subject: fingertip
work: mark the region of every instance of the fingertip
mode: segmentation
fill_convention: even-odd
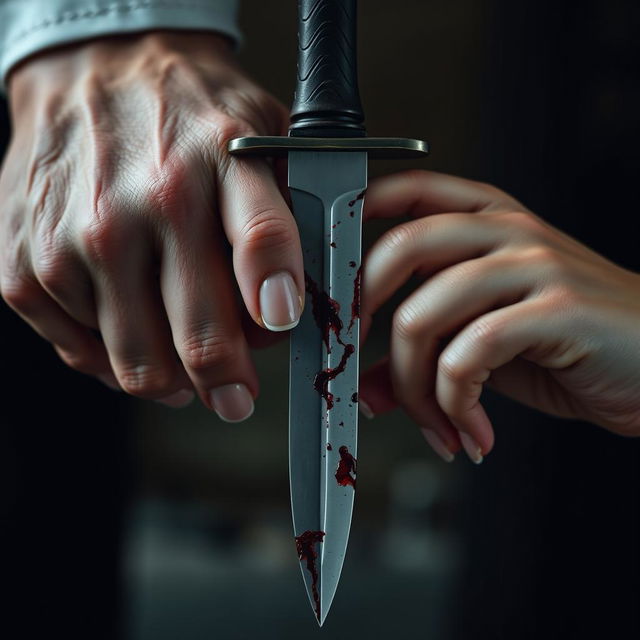
[[[288,271],[279,271],[268,276],[261,284],[259,293],[260,319],[264,328],[276,332],[282,332],[294,328],[299,322],[302,310],[301,297],[293,277]]]
[[[455,455],[449,447],[436,431],[428,428],[422,427],[421,430],[424,438],[437,455],[438,454],[445,462],[450,463],[454,461]]]

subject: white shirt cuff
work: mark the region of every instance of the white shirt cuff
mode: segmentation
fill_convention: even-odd
[[[0,91],[4,91],[5,82],[8,72],[14,65],[30,55],[47,48],[108,34],[118,34],[157,29],[211,30],[227,36],[238,44],[242,38],[237,23],[238,0],[44,0],[0,0]]]

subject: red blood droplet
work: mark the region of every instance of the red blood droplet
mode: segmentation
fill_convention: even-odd
[[[356,202],[356,201],[361,200],[364,198],[366,191],[367,190],[364,190],[353,200],[348,203],[349,208],[350,207],[353,207]]]
[[[338,484],[342,486],[352,486],[355,491],[356,485],[356,460],[349,452],[348,447],[343,445],[339,448],[340,460],[335,475]]]
[[[329,443],[327,443],[327,450],[331,451],[332,449],[332,445]]]
[[[306,567],[312,577],[312,593],[315,605],[316,616],[320,621],[320,601],[317,587],[318,575],[316,564],[316,560],[318,556],[315,545],[323,542],[325,532],[321,531],[306,531],[299,536],[295,537],[296,547],[297,553],[300,561],[306,560]]]
[[[334,399],[333,394],[328,391],[328,387],[329,381],[336,378],[340,373],[344,372],[348,359],[355,351],[355,347],[351,344],[344,345],[344,351],[339,364],[334,368],[329,368],[319,371],[314,378],[314,387],[319,394],[326,400],[328,411],[334,406]]]
[[[307,292],[311,295],[312,303],[312,312],[317,325],[321,331],[328,353],[331,352],[329,336],[331,330],[335,333],[337,341],[344,346],[340,336],[343,325],[339,316],[340,306],[338,302],[332,298],[325,292],[320,290],[318,286],[309,275],[305,271],[305,287]]]
[[[357,270],[354,280],[354,293],[352,302],[351,307],[351,319],[347,330],[350,331],[355,321],[355,319],[359,317],[360,313],[361,282],[362,265]]]

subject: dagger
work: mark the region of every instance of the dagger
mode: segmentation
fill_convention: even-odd
[[[357,84],[356,49],[356,0],[298,0],[298,74],[288,137],[255,136],[231,140],[228,151],[236,155],[288,156],[288,182],[294,215],[300,235],[305,271],[306,304],[297,327],[291,331],[289,406],[289,464],[291,503],[296,548],[309,600],[320,626],[324,623],[337,588],[347,547],[356,487],[359,358],[358,354],[361,264],[361,225],[363,201],[366,189],[368,157],[421,157],[429,153],[426,142],[404,138],[367,138]]]

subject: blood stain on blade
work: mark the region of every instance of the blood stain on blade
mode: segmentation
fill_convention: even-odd
[[[328,385],[329,381],[336,378],[340,373],[344,372],[348,359],[355,351],[355,347],[351,344],[345,345],[343,354],[337,367],[333,368],[329,368],[319,371],[316,375],[314,381],[314,387],[319,394],[326,400],[328,411],[334,406],[334,399],[333,394],[328,391]]]
[[[367,190],[364,190],[353,200],[348,203],[349,208],[350,207],[353,207],[358,200],[362,200],[364,198],[366,191]]]
[[[312,579],[312,595],[314,600],[316,617],[320,620],[320,601],[317,587],[318,575],[316,564],[318,554],[316,550],[316,544],[322,543],[325,535],[325,531],[312,531],[308,530],[295,538],[297,554],[301,562],[306,560],[306,569],[310,572]]]
[[[356,460],[350,453],[347,446],[342,445],[339,449],[340,459],[335,475],[338,484],[342,486],[352,486],[355,491],[356,485]]]
[[[351,308],[351,319],[347,331],[350,331],[356,319],[360,314],[361,283],[362,267],[361,265],[357,270],[354,280],[354,293]]]
[[[318,286],[310,276],[305,271],[305,287],[307,292],[311,295],[312,301],[312,312],[316,322],[323,335],[323,340],[329,354],[331,350],[329,337],[330,331],[333,331],[338,342],[344,346],[340,336],[343,324],[339,316],[340,308],[340,304],[328,295],[325,291],[321,291]]]

